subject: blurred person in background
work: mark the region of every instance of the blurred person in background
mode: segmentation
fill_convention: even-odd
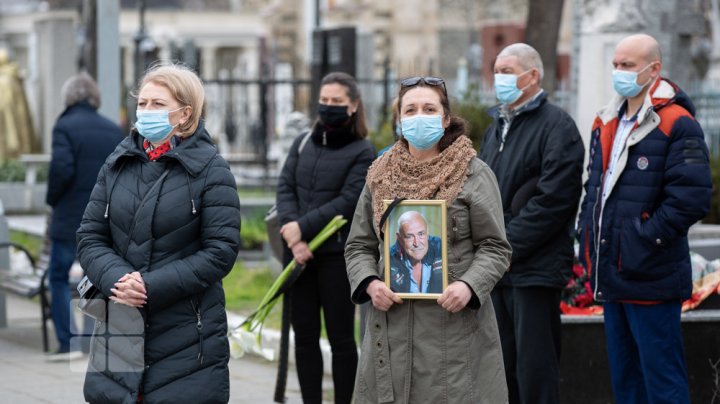
[[[498,55],[494,67],[494,84],[497,97],[501,104],[488,110],[494,121],[486,132],[479,157],[490,166],[497,178],[502,198],[506,233],[513,250],[510,269],[491,293],[501,337],[510,404],[559,403],[561,324],[560,302],[561,294],[571,275],[574,253],[573,246],[574,222],[581,193],[584,146],[575,122],[566,112],[549,101],[546,93],[540,86],[543,75],[542,58],[535,49],[523,42],[506,46]]]
[[[346,73],[334,72],[322,78],[318,102],[318,117],[313,126],[310,138],[299,153],[300,144],[305,136],[298,136],[290,150],[279,179],[277,195],[277,211],[282,224],[281,233],[287,245],[285,265],[293,258],[305,268],[290,290],[291,317],[295,338],[296,367],[304,403],[320,403],[322,399],[323,362],[320,346],[321,324],[321,309],[332,353],[332,369],[335,403],[351,403],[357,363],[357,351],[354,335],[355,307],[349,298],[350,292],[343,252],[349,227],[344,227],[314,252],[310,251],[308,244],[335,215],[342,215],[350,222],[369,167],[375,156],[374,148],[366,138],[368,134],[363,103],[356,80]]]
[[[58,350],[46,358],[51,361],[70,359],[82,356],[79,350],[88,351],[87,343],[80,348],[72,338],[77,332],[70,305],[69,273],[76,256],[76,233],[101,167],[106,159],[123,139],[121,127],[97,113],[101,100],[98,87],[90,75],[84,72],[67,80],[61,89],[61,93],[65,108],[55,124],[52,133],[52,151],[48,178],[46,202],[53,208],[49,226],[51,245],[49,265],[49,280],[51,295],[51,315],[58,343]],[[92,331],[92,321],[85,317],[83,335]]]

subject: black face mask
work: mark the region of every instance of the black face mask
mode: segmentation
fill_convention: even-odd
[[[319,104],[318,109],[318,113],[321,121],[326,125],[332,127],[341,127],[348,123],[350,117],[347,113],[348,106],[339,106],[323,104]]]

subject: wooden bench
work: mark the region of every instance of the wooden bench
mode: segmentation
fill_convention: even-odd
[[[1,242],[0,249],[7,249],[10,256],[10,266],[5,270],[0,270],[0,288],[5,292],[27,298],[33,298],[39,295],[42,327],[43,349],[47,353],[49,349],[47,323],[50,318],[50,304],[47,291],[47,275],[48,277],[47,265],[40,267],[27,249],[21,245],[13,242]],[[13,251],[23,255],[27,261],[27,265],[13,265]],[[41,261],[47,262],[47,259]]]

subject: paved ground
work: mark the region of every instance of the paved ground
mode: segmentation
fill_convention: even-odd
[[[46,403],[59,404],[84,402],[82,392],[86,362],[86,358],[64,363],[50,363],[45,361],[42,346],[38,302],[14,296],[7,295],[8,327],[0,330],[0,403],[11,403],[34,404]],[[246,356],[242,358],[230,360],[231,403],[272,403],[275,382],[276,364],[253,356]],[[291,369],[289,373],[287,395],[289,403],[302,403],[295,371]],[[330,379],[326,376],[324,389],[329,397],[332,384]]]

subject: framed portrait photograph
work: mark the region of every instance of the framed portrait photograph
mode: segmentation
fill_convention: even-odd
[[[394,207],[384,225],[384,281],[388,287],[402,298],[437,299],[447,287],[448,279],[447,272],[446,219],[446,200],[404,200]],[[386,209],[394,201],[384,200]]]

